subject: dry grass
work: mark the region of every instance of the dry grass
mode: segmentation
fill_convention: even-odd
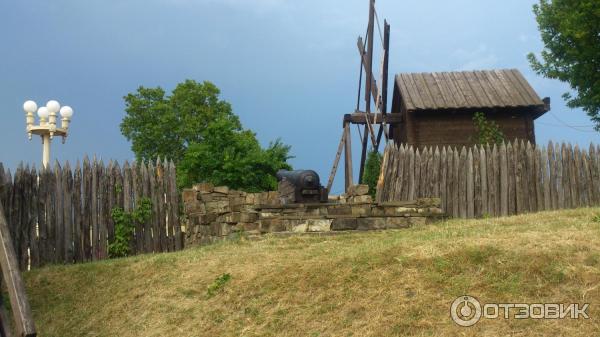
[[[408,230],[315,237],[270,238],[252,242],[243,240],[169,254],[154,255],[72,266],[54,266],[26,273],[26,281],[40,336],[407,336],[593,336],[600,331],[599,317],[600,293],[600,223],[591,220],[600,209],[581,209],[488,220],[456,220]],[[486,320],[471,328],[459,328],[449,318],[449,305],[456,297],[464,294],[473,295],[485,302],[527,302],[590,303],[591,320]]]

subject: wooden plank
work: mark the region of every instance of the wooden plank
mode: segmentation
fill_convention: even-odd
[[[595,148],[591,143],[588,151],[589,155],[590,174],[591,184],[591,200],[592,198],[591,204],[594,206],[600,205],[600,181],[599,177],[600,173],[600,167],[598,164],[598,159],[596,155]]]
[[[157,208],[157,212],[156,216],[157,224],[159,231],[161,248],[163,252],[169,251],[168,235],[166,225],[164,210],[165,181],[164,178],[164,168],[162,162],[160,158],[158,158],[156,164],[155,173],[156,171],[156,186],[155,195],[154,199],[156,200]]]
[[[540,212],[545,210],[544,195],[544,185],[542,157],[542,151],[540,147],[534,145],[534,164],[536,169],[535,173],[536,187],[537,211]]]
[[[440,190],[441,206],[444,213],[447,213],[448,209],[447,181],[448,164],[447,159],[447,154],[446,147],[443,147],[441,152],[440,163]]]
[[[337,171],[341,157],[344,147],[345,141],[345,137],[346,133],[344,132],[343,131],[342,135],[334,161],[329,177],[327,187],[326,187],[329,192],[331,192],[331,190]],[[387,153],[387,148],[385,152]]]
[[[54,169],[55,177],[56,181],[55,198],[55,212],[56,216],[55,237],[55,251],[56,263],[65,263],[64,250],[65,245],[64,238],[64,224],[63,213],[64,207],[62,177],[62,168],[58,162],[55,162]]]
[[[500,185],[499,184],[500,190],[499,192],[500,196],[500,216],[509,216],[508,189],[509,184],[508,179],[508,166],[507,151],[506,146],[503,142],[500,147],[499,156]]]
[[[406,189],[406,185],[404,184],[405,166],[404,161],[406,157],[406,149],[403,145],[394,150],[393,153],[393,166],[391,170],[393,179],[390,190],[391,201],[402,200],[402,189]]]
[[[93,200],[92,196],[93,174],[93,165],[87,156],[84,158],[82,182],[84,189],[84,197],[82,221],[83,237],[84,259],[86,261],[90,261],[93,259],[92,230],[92,210]]]
[[[486,157],[487,161],[487,174],[488,196],[488,200],[489,216],[497,216],[498,214],[496,206],[496,177],[495,162],[494,153],[491,147],[487,144],[485,148],[487,155]]]
[[[152,214],[150,222],[152,234],[153,252],[157,253],[162,252],[161,247],[159,229],[157,218],[157,203],[155,198],[156,194],[156,171],[154,166],[152,162],[149,162],[147,166],[147,173],[149,180],[149,192],[148,196],[152,202]]]
[[[3,279],[9,294],[10,303],[14,321],[14,327],[18,336],[24,336],[33,337],[37,334],[30,305],[25,292],[25,286],[18,267],[18,261],[16,253],[12,244],[12,239],[7,221],[4,215],[4,209],[0,204],[0,263]]]
[[[515,174],[515,183],[516,205],[516,214],[520,214],[524,213],[528,210],[525,206],[524,195],[523,191],[524,191],[523,177],[524,167],[525,162],[523,154],[523,147],[521,143],[515,142]]]
[[[37,225],[39,222],[38,218],[39,214],[39,202],[40,198],[38,180],[38,174],[35,166],[33,166],[29,176],[30,192],[30,198],[29,202],[30,208],[30,222],[28,226],[29,234],[29,246],[30,268],[37,268],[39,265],[40,253],[38,231]],[[2,188],[2,177],[0,177],[0,191]],[[0,172],[2,169],[0,166]]]
[[[592,198],[591,199],[592,191],[592,184],[591,179],[589,162],[588,157],[586,153],[582,151],[581,154],[582,167],[581,168],[582,172],[581,187],[584,192],[583,204],[582,206],[588,207],[593,205]]]
[[[481,208],[482,216],[486,216],[491,214],[490,211],[489,200],[488,183],[487,154],[485,146],[480,146],[479,151],[480,165],[481,187],[481,200],[482,204]]]
[[[403,118],[401,114],[395,114],[397,113],[389,114],[374,113],[360,112],[356,112],[354,113],[344,115],[343,120],[344,125],[348,123],[352,124],[363,125],[367,124],[376,125],[383,124],[394,125],[403,124]]]
[[[563,142],[561,151],[562,151],[563,180],[564,200],[565,205],[564,208],[572,208],[573,206],[571,195],[571,163],[572,157],[570,153],[572,149]]]
[[[501,179],[500,166],[500,152],[497,144],[494,144],[492,148],[492,166],[494,170],[493,178],[494,190],[494,202],[495,206],[494,207],[495,211],[494,216],[501,216],[501,200],[500,183]]]
[[[587,188],[585,184],[585,176],[583,172],[583,161],[582,154],[578,145],[575,145],[574,154],[574,166],[575,168],[574,173],[576,193],[576,207],[583,207],[587,205],[586,198]]]
[[[415,200],[416,196],[415,175],[415,162],[416,154],[412,146],[411,146],[408,151],[409,156],[408,161],[408,173],[407,177],[408,181],[408,200]]]
[[[345,141],[345,192],[348,192],[349,188],[353,185],[353,179],[352,156],[352,152],[350,127],[350,123],[345,123],[344,127],[345,137],[344,135]]]
[[[481,174],[480,155],[480,151],[479,146],[475,146],[472,148],[473,156],[473,187],[474,193],[473,197],[474,209],[474,217],[477,218],[481,217],[483,213],[482,214],[481,185]]]
[[[546,148],[541,148],[541,160],[540,165],[542,182],[543,196],[543,210],[552,210],[551,191],[551,186],[549,178],[550,176],[549,171],[550,173],[549,165],[548,152]]]
[[[180,250],[184,248],[183,234],[181,229],[181,225],[179,217],[179,193],[177,188],[176,173],[176,167],[172,160],[169,164],[170,182],[170,189],[169,191],[171,207],[170,219],[172,219],[173,224],[175,231],[175,249]]]
[[[452,147],[448,147],[447,158],[447,163],[446,161],[447,169],[447,184],[446,182],[447,208],[446,213],[450,216],[454,216],[454,175],[454,150]]]
[[[81,165],[79,161],[77,161],[74,174],[73,187],[73,230],[74,258],[75,262],[84,262],[83,241],[82,199],[82,180]]]
[[[562,209],[567,208],[566,202],[565,189],[565,181],[563,172],[564,168],[564,157],[566,156],[564,146],[564,142],[562,146],[557,143],[555,146],[555,154],[557,158],[557,185],[558,205],[557,209]]]
[[[467,204],[466,214],[467,218],[474,218],[475,216],[474,193],[475,195],[474,188],[474,180],[473,159],[473,155],[472,150],[470,147],[467,154],[467,160],[465,172],[466,174],[466,206]]]
[[[466,173],[467,169],[466,167],[467,161],[467,156],[466,149],[463,145],[460,152],[458,166],[458,204],[459,214],[460,218],[467,218],[467,193],[466,189],[467,185],[467,177]]]
[[[107,258],[107,239],[106,232],[107,234],[106,217],[106,202],[107,196],[106,192],[108,188],[107,179],[106,168],[102,159],[101,159],[98,166],[98,187],[97,191],[98,207],[97,209],[98,213],[98,223],[97,242],[98,246],[96,251],[97,253],[97,258],[101,260]]]
[[[62,181],[64,202],[63,209],[63,233],[64,237],[63,240],[64,244],[63,248],[64,250],[63,254],[65,263],[72,264],[74,260],[73,241],[72,237],[73,231],[73,218],[72,214],[73,210],[73,178],[71,168],[69,163],[67,160],[63,173]]]
[[[461,183],[460,176],[461,178],[461,173],[459,169],[460,165],[460,157],[458,149],[456,149],[453,154],[454,155],[453,160],[453,201],[453,217],[459,217],[460,215],[461,193],[460,189]]]
[[[96,158],[94,158],[92,165],[91,190],[91,200],[90,198],[91,206],[91,236],[92,260],[98,260],[99,256],[99,221],[98,217],[99,211],[98,192],[100,180],[100,174],[99,172],[100,168]]]
[[[438,147],[436,146],[433,156],[432,168],[431,172],[432,172],[431,180],[432,186],[432,196],[435,197],[439,198],[441,197],[440,190],[440,152]]]
[[[507,183],[508,187],[508,214],[512,215],[516,214],[516,196],[515,189],[516,191],[515,174],[515,155],[514,151],[513,144],[509,142],[506,147],[507,155],[507,175],[508,179]]]
[[[554,144],[550,141],[547,148],[548,158],[549,178],[550,196],[551,206],[550,206],[552,210],[558,209],[558,199],[556,163]]]
[[[421,177],[421,153],[417,147],[415,155],[414,168],[414,187],[415,191],[414,195],[415,199],[421,197]]]

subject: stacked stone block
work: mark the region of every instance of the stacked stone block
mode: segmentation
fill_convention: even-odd
[[[378,204],[373,202],[366,186],[358,185],[350,189],[347,195],[330,197],[330,203],[312,204],[298,204],[284,205],[280,202],[277,192],[249,193],[233,190],[226,187],[215,187],[209,184],[204,183],[196,185],[191,189],[184,190],[183,197],[185,212],[187,216],[186,237],[186,245],[206,244],[244,233],[244,235],[256,236],[269,233],[278,233],[282,232],[299,233],[342,231],[359,231],[407,228],[414,225],[422,225],[443,217],[439,199],[432,198],[413,201]]]

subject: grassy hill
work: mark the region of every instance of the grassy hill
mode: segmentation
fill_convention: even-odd
[[[600,332],[600,223],[594,220],[600,209],[581,209],[495,219],[473,220],[456,220],[407,230],[312,237],[267,238],[259,241],[242,240],[168,254],[140,256],[131,258],[70,266],[53,266],[26,273],[25,278],[40,336],[412,336],[593,336]],[[472,328],[459,328],[449,319],[450,304],[457,297],[465,294],[476,296],[483,302],[566,303],[590,303],[590,320],[483,320]]]

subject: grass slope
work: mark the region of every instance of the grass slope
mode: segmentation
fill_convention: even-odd
[[[352,234],[324,237],[269,238],[259,241],[243,240],[169,254],[139,256],[131,258],[70,266],[53,266],[26,273],[25,278],[40,336],[411,336],[593,336],[600,332],[600,224],[592,220],[600,209],[581,209],[485,220],[457,220],[406,230]],[[484,302],[526,302],[590,303],[590,320],[484,320],[471,329],[455,326],[449,316],[449,305],[458,295],[474,295]]]

